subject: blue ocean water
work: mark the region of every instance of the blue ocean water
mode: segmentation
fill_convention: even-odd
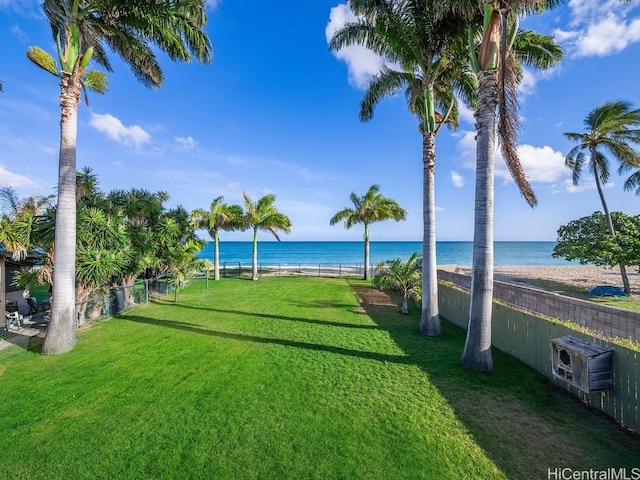
[[[261,265],[362,265],[364,256],[363,242],[284,242],[265,241],[258,244],[258,260]],[[495,242],[494,247],[494,265],[567,265],[572,264],[563,259],[551,257],[555,242]],[[370,245],[371,263],[375,265],[379,262],[399,257],[406,258],[414,252],[422,253],[422,242],[379,242],[373,241]],[[467,266],[472,264],[472,242],[437,242],[436,259],[439,265],[453,265]],[[228,242],[220,241],[220,264],[234,265],[251,263],[252,242]],[[209,242],[197,256],[213,261],[213,243]]]

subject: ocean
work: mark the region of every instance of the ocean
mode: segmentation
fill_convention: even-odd
[[[362,265],[364,256],[363,242],[332,242],[258,241],[258,262],[262,265]],[[570,265],[575,263],[559,258],[552,258],[552,252],[556,242],[494,242],[494,265]],[[389,242],[371,241],[370,246],[371,263],[375,265],[379,262],[399,257],[406,258],[414,252],[422,253],[422,242]],[[450,265],[469,266],[472,262],[472,242],[437,242],[436,260],[439,265]],[[251,265],[252,242],[228,242],[220,241],[220,265],[247,265]],[[209,242],[197,256],[213,261],[213,242]]]

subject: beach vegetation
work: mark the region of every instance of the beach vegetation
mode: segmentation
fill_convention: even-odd
[[[113,281],[124,287],[131,286],[140,275],[146,269],[159,263],[160,259],[158,252],[160,228],[163,216],[166,212],[164,205],[169,198],[169,193],[162,191],[152,193],[143,189],[133,188],[127,191],[121,190],[113,190],[106,194],[102,203],[106,211],[122,213],[124,220],[124,227],[127,235],[130,252],[127,263],[120,273],[119,278]],[[124,288],[124,308],[128,308],[136,304],[131,288]]]
[[[360,120],[370,121],[379,102],[403,92],[406,99],[409,112],[416,117],[422,141],[423,213],[423,262],[421,331],[428,336],[439,336],[441,332],[437,297],[436,228],[435,186],[436,137],[444,124],[453,131],[458,127],[460,101],[473,109],[475,105],[477,82],[469,65],[466,47],[466,24],[458,13],[442,2],[394,1],[349,1],[350,8],[358,15],[357,21],[347,23],[333,34],[328,47],[335,51],[353,45],[362,45],[378,54],[385,60],[379,72],[372,78],[360,103]],[[368,265],[365,257],[365,279]]]
[[[123,2],[115,0],[44,0],[42,6],[57,46],[56,60],[38,47],[29,48],[27,55],[34,63],[59,79],[61,112],[60,128],[59,176],[57,184],[57,200],[54,251],[55,261],[51,320],[42,352],[47,355],[64,353],[74,348],[77,341],[77,331],[75,310],[76,244],[76,161],[77,113],[81,92],[91,89],[99,93],[106,92],[106,75],[102,72],[87,69],[92,61],[100,65],[107,71],[113,70],[107,55],[108,50],[116,53],[132,70],[137,79],[147,87],[159,88],[163,81],[162,71],[156,57],[157,50],[166,53],[172,61],[191,61],[193,57],[208,64],[212,59],[212,47],[204,28],[207,22],[205,0],[180,0],[169,2]]]
[[[597,107],[588,114],[584,121],[585,128],[583,132],[570,132],[564,134],[568,139],[579,143],[566,155],[565,164],[572,172],[573,185],[579,185],[585,164],[592,175],[602,206],[608,234],[614,243],[618,241],[618,235],[604,195],[603,185],[609,181],[610,175],[609,157],[615,158],[620,164],[619,172],[629,168],[640,168],[640,154],[632,146],[640,143],[640,109],[632,109],[631,104],[625,101],[605,102]],[[630,287],[625,264],[622,257],[618,263],[625,293],[630,294]],[[632,175],[625,183],[625,189],[634,188],[636,176]]]
[[[369,277],[370,239],[369,226],[373,223],[392,219],[397,222],[406,219],[406,211],[400,206],[398,202],[381,194],[379,186],[374,184],[367,191],[363,196],[354,191],[348,196],[354,207],[346,207],[335,214],[330,220],[330,226],[344,221],[344,227],[348,229],[357,224],[363,224],[364,228],[364,263],[363,268],[364,272],[363,279],[367,281]]]
[[[494,170],[496,136],[511,176],[528,204],[533,207],[538,203],[520,162],[517,146],[519,125],[519,118],[517,89],[523,78],[523,66],[539,69],[549,69],[562,59],[563,53],[561,47],[550,37],[519,28],[519,16],[555,6],[559,2],[546,0],[498,0],[483,3],[484,13],[482,21],[470,24],[468,39],[471,61],[478,80],[478,103],[474,115],[476,122],[476,177],[471,300],[466,341],[462,356],[463,365],[477,371],[492,371],[491,342],[491,317],[493,293],[493,278]],[[466,2],[455,2],[477,11],[478,1]]]
[[[258,280],[258,231],[265,231],[271,233],[277,241],[281,241],[278,235],[279,231],[289,234],[291,227],[291,221],[286,215],[278,211],[275,205],[276,196],[273,194],[268,194],[254,201],[243,191],[243,196],[245,204],[245,211],[241,223],[242,229],[250,229],[253,231],[252,254],[252,271],[251,280]]]
[[[402,297],[401,313],[409,314],[408,303],[410,299],[420,302],[422,294],[422,257],[418,252],[414,252],[411,256],[405,259],[398,258],[381,262],[374,270],[373,285],[381,289],[388,289],[400,293]]]
[[[224,202],[224,198],[220,196],[214,199],[211,203],[208,210],[204,209],[197,209],[191,212],[191,216],[192,226],[196,229],[204,229],[211,237],[214,243],[214,255],[213,259],[214,275],[214,280],[218,281],[220,277],[219,236],[219,231],[231,231],[241,229],[244,212],[241,206],[237,205],[230,205]]]
[[[0,445],[3,462],[0,478],[89,478],[222,479],[257,478],[469,478],[476,479],[545,478],[551,465],[578,470],[637,466],[639,438],[559,389],[524,364],[496,350],[494,373],[478,376],[460,366],[459,355],[465,339],[463,330],[443,320],[444,335],[429,340],[428,349],[418,328],[419,312],[397,315],[398,298],[371,287],[369,282],[348,279],[269,277],[258,283],[233,278],[208,286],[216,301],[205,304],[205,281],[194,280],[183,290],[179,304],[170,295],[80,332],[79,346],[64,357],[43,357],[15,346],[0,352]]]
[[[610,221],[617,235],[612,236],[608,227],[608,220],[602,212],[597,211],[591,215],[574,220],[559,228],[557,242],[553,250],[552,256],[565,258],[570,261],[577,260],[582,264],[590,264],[611,267],[622,265],[640,270],[640,215],[634,216],[629,216],[621,212],[610,212]]]

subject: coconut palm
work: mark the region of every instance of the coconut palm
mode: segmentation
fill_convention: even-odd
[[[522,78],[522,65],[543,69],[551,67],[562,58],[562,49],[549,37],[518,29],[518,15],[553,6],[557,2],[549,0],[493,0],[485,4],[482,38],[477,55],[474,44],[470,45],[472,65],[478,76],[478,104],[475,114],[477,134],[474,239],[472,269],[471,299],[467,337],[462,357],[462,364],[476,371],[490,371],[492,367],[491,344],[491,317],[493,293],[493,246],[494,168],[496,131],[500,142],[501,150],[511,174],[527,203],[535,207],[537,200],[520,164],[517,148],[518,132],[517,88]],[[478,3],[472,0],[465,2],[476,10]],[[476,36],[472,27],[468,36],[472,42]]]
[[[81,91],[87,88],[103,93],[107,88],[104,73],[85,70],[92,59],[111,72],[111,64],[106,56],[109,50],[117,53],[131,68],[135,76],[146,86],[157,88],[162,84],[163,76],[154,51],[164,51],[173,61],[190,61],[193,54],[199,61],[208,62],[212,59],[212,48],[204,29],[206,22],[205,0],[164,0],[137,2],[124,2],[116,0],[44,0],[43,7],[58,47],[57,62],[43,50],[32,46],[27,53],[29,58],[40,67],[59,78],[61,114],[58,194],[55,239],[56,261],[54,275],[53,308],[48,330],[42,350],[44,354],[59,354],[71,350],[77,342],[74,298],[76,215],[76,158],[77,112]]]
[[[258,264],[257,260],[258,248],[258,230],[270,232],[279,242],[278,230],[289,234],[291,226],[291,221],[287,216],[279,212],[274,204],[276,199],[275,194],[268,194],[260,198],[255,202],[243,191],[245,206],[245,213],[241,223],[244,228],[253,229],[252,260],[252,280],[258,280]]]
[[[196,229],[205,229],[213,239],[214,245],[214,278],[216,281],[220,279],[219,264],[219,230],[230,231],[240,228],[243,214],[244,214],[242,207],[238,205],[231,205],[224,203],[223,197],[219,196],[212,201],[208,210],[201,209],[197,209],[191,212],[191,218],[193,225]]]
[[[412,298],[419,302],[422,295],[421,285],[422,281],[422,257],[418,252],[414,252],[409,258],[403,259],[398,258],[384,262],[378,265],[374,277],[373,284],[381,288],[388,288],[397,290],[401,292],[403,296],[403,301],[401,309],[401,313],[408,314],[408,300]]]
[[[630,145],[640,143],[640,109],[632,110],[630,102],[616,101],[605,103],[597,107],[588,114],[584,121],[585,131],[581,133],[565,133],[565,137],[578,143],[566,156],[565,163],[572,172],[573,184],[578,186],[585,163],[588,163],[589,169],[593,176],[603,209],[609,234],[615,238],[616,234],[602,187],[609,180],[609,160],[605,154],[606,151],[621,163],[622,170],[635,167],[640,167],[640,155]],[[621,262],[619,266],[625,292],[630,295],[630,287],[625,265]],[[637,185],[635,173],[625,183],[625,189],[630,189]]]
[[[384,57],[393,67],[385,65],[377,75],[373,77],[360,104],[360,118],[364,121],[370,120],[378,103],[383,99],[404,91],[410,113],[417,117],[422,141],[423,185],[423,251],[424,265],[422,311],[420,327],[423,334],[434,336],[441,333],[437,296],[435,186],[436,136],[444,124],[453,129],[458,125],[458,106],[454,92],[471,106],[475,98],[476,79],[469,67],[465,38],[466,26],[457,13],[443,9],[442,2],[375,0],[358,0],[349,2],[354,12],[363,16],[356,22],[349,23],[335,33],[330,42],[330,48],[336,50],[354,44],[363,45]]]
[[[351,193],[349,197],[354,207],[347,207],[335,214],[330,220],[331,226],[344,220],[344,228],[349,229],[354,225],[362,223],[364,226],[364,280],[369,279],[369,256],[370,246],[369,225],[372,223],[392,219],[399,221],[406,219],[406,211],[394,200],[386,197],[379,193],[380,189],[379,185],[372,185],[364,195],[358,195],[355,191]]]

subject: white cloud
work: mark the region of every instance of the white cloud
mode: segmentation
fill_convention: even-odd
[[[213,10],[217,9],[217,8],[222,2],[222,0],[206,0],[206,5],[208,9]]]
[[[530,182],[547,183],[558,182],[571,175],[569,171],[565,166],[563,154],[547,146],[539,147],[525,144],[517,146],[522,167],[527,177]],[[475,170],[475,160],[476,150],[475,131],[462,132],[457,147],[462,166],[468,169]],[[513,181],[505,162],[500,152],[496,150],[495,161],[495,178],[502,178],[506,182]]]
[[[193,137],[189,136],[187,137],[175,137],[174,139],[176,143],[180,146],[184,148],[191,149],[195,148],[198,144],[198,143]]]
[[[558,42],[562,43],[566,51],[575,57],[604,56],[622,51],[631,44],[640,41],[640,18],[628,18],[632,9],[638,5],[636,1],[626,3],[615,0],[600,1],[596,0],[571,0],[569,4],[571,19],[569,25],[572,29],[566,30],[554,30],[554,36]]]
[[[466,106],[463,102],[459,100],[458,103],[458,108],[459,120],[466,122],[472,125],[475,125],[474,110]]]
[[[2,166],[0,166],[0,187],[12,187],[17,188],[28,187],[30,188],[37,187],[37,183],[29,178],[22,175],[16,174],[6,169]]]
[[[464,177],[457,172],[455,171],[451,171],[450,174],[450,178],[452,182],[453,185],[458,188],[462,188],[464,186],[465,182]]]
[[[564,155],[548,146],[538,147],[526,144],[517,146],[522,168],[530,182],[551,183],[559,181],[562,177],[566,177],[571,174],[566,167]],[[496,158],[496,168],[495,172],[496,176],[505,179],[505,181],[511,181],[511,176],[501,154],[497,151]]]
[[[100,115],[92,112],[89,125],[101,132],[107,135],[110,139],[127,146],[139,147],[151,139],[151,135],[138,125],[126,126],[117,118],[109,114]]]
[[[383,64],[383,60],[380,56],[365,48],[360,46],[349,46],[332,53],[339,59],[342,60],[347,64],[349,75],[349,82],[357,88],[364,89],[368,85],[370,78],[378,72]],[[357,18],[346,4],[341,4],[331,9],[329,21],[325,29],[325,36],[328,43],[334,33],[348,22],[355,22]]]

